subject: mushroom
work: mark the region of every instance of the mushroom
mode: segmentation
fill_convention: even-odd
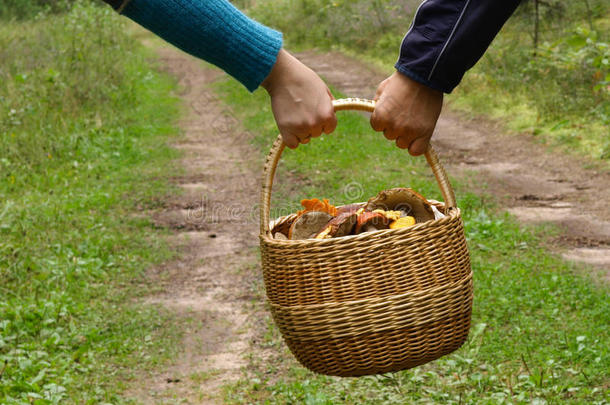
[[[387,211],[380,209],[375,209],[377,210],[373,210],[373,212],[381,213],[389,219],[393,221],[394,221],[404,216],[405,216],[403,211],[393,211],[391,210]]]
[[[373,212],[365,211],[358,216],[355,231],[356,234],[378,230],[385,229],[389,228],[390,219],[381,213],[377,212]]]
[[[301,201],[301,205],[305,208],[298,212],[299,215],[305,212],[312,211],[316,211],[325,212],[333,216],[337,216],[337,208],[331,204],[328,199],[324,199],[321,201],[316,198],[312,199],[305,199]]]
[[[402,217],[390,223],[389,228],[392,229],[397,229],[409,227],[415,225],[416,222],[414,217],[410,216],[405,216],[407,217]]]
[[[293,223],[290,228],[288,236],[289,240],[296,240],[313,238],[316,234],[317,235],[333,217],[329,214],[325,212],[315,211],[309,211],[301,214]]]
[[[328,223],[315,237],[317,239],[325,239],[335,237],[339,237],[349,235],[357,221],[357,214],[354,212],[343,212],[338,215],[330,221]]]
[[[280,233],[284,235],[285,239],[289,239],[288,237],[291,227],[294,222],[299,216],[295,214],[290,215],[291,216],[285,217],[278,221],[274,221],[271,225],[271,232],[274,236],[275,239],[279,239],[276,234]]]
[[[435,218],[431,205],[426,198],[409,188],[394,188],[387,190],[381,191],[377,196],[370,199],[366,205],[366,209],[371,211],[379,209],[386,210],[401,211],[403,216],[413,216],[418,224]]]
[[[287,236],[280,232],[276,232],[274,235],[274,239],[279,240],[288,240]]]
[[[337,215],[339,215],[343,213],[349,213],[356,212],[361,209],[363,208],[364,204],[362,203],[355,203],[353,204],[346,205],[338,207],[337,208]]]

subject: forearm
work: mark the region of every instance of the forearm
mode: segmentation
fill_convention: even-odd
[[[127,0],[104,0],[123,14],[184,51],[216,65],[241,82],[251,91],[255,90],[268,75],[275,63],[277,55],[282,45],[282,34],[264,26],[250,19],[225,0]]]
[[[520,0],[427,0],[421,4],[415,16],[411,27],[403,40],[399,59],[395,67],[401,73],[434,89],[449,93],[458,85],[466,71],[478,61],[506,21],[518,6]]]

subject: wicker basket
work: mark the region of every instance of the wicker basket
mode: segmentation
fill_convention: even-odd
[[[357,376],[397,371],[421,365],[454,351],[465,342],[469,330],[473,295],[471,267],[460,212],[456,205],[453,191],[433,149],[429,148],[425,156],[435,175],[445,201],[440,209],[447,217],[401,229],[376,231],[358,235],[320,240],[275,240],[271,235],[293,218],[294,214],[269,222],[271,190],[276,168],[285,145],[279,136],[271,150],[264,169],[261,202],[261,230],[260,241],[265,287],[272,315],[287,345],[301,364],[317,373],[340,376]],[[375,102],[359,99],[334,100],[335,110],[351,110],[373,111]]]

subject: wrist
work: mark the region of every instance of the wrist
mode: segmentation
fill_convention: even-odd
[[[396,69],[396,73],[411,80],[412,81],[429,88],[438,92],[445,93],[449,93],[443,87],[432,81],[425,79],[416,73],[408,69],[401,65],[397,64],[395,67]]]
[[[414,90],[418,92],[426,93],[438,97],[443,97],[443,92],[431,87],[412,78],[406,75],[399,71],[397,71],[393,74],[399,82],[407,89]]]
[[[277,55],[276,61],[271,70],[269,74],[263,81],[260,85],[271,95],[277,87],[281,86],[281,82],[286,74],[286,71],[290,63],[290,57],[287,51],[282,48]]]

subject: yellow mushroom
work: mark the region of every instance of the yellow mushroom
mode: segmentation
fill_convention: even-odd
[[[378,213],[379,213],[385,216],[389,219],[395,221],[399,219],[401,217],[402,213],[401,211],[385,210],[380,209],[376,209],[372,211]]]
[[[394,221],[389,225],[390,229],[396,229],[409,227],[415,225],[416,222],[414,217],[410,216],[406,216],[398,219]]]

